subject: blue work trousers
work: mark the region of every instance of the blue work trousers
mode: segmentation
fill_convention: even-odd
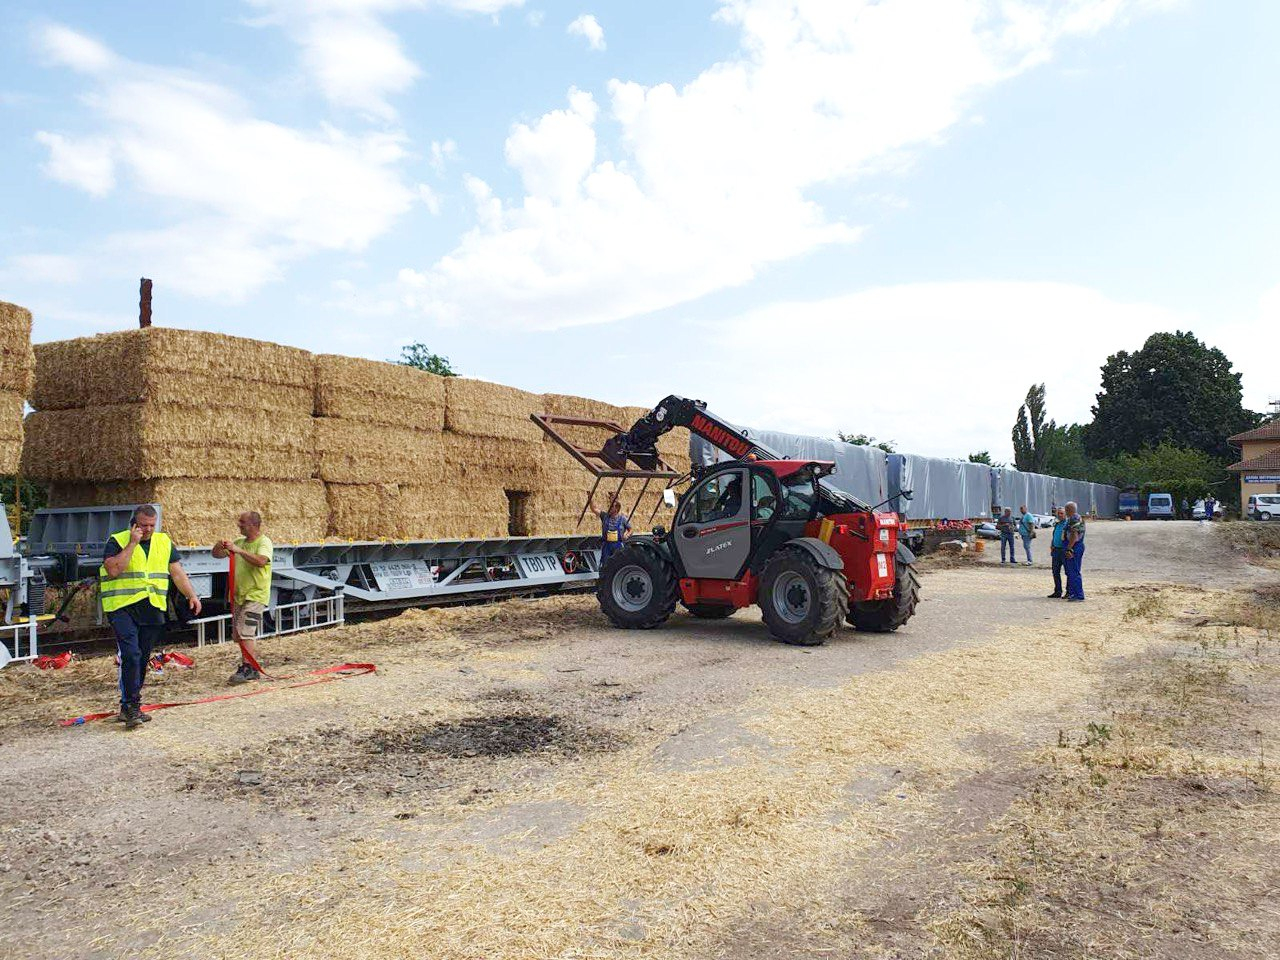
[[[1067,598],[1081,600],[1085,599],[1082,581],[1082,563],[1085,552],[1085,545],[1082,540],[1076,544],[1068,556],[1064,550],[1064,565],[1067,583]]]
[[[1001,532],[1000,538],[1001,546],[1001,561],[1003,564],[1006,560],[1006,546],[1007,548],[1008,560],[1016,564],[1016,547],[1013,531]]]
[[[600,560],[601,566],[610,557],[621,549],[623,545],[623,541],[611,541],[603,540],[600,555]]]
[[[141,706],[141,693],[153,649],[163,643],[165,624],[139,625],[127,611],[119,610],[108,614],[108,619],[115,633],[119,658],[119,686],[122,706]]]

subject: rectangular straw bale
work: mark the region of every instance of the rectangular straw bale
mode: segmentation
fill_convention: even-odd
[[[315,412],[318,416],[387,424],[415,429],[439,431],[444,429],[445,417],[446,378],[401,364],[333,355],[318,355],[316,359],[316,393]]]
[[[608,421],[626,429],[634,422],[627,420],[624,408],[583,397],[570,395],[544,394],[541,398],[543,402],[543,412],[549,415]],[[556,429],[559,434],[571,443],[584,449],[599,450],[614,431],[606,428],[557,424]],[[544,441],[554,446],[555,442],[548,436],[544,436]]]
[[[83,410],[38,411],[27,418],[22,472],[33,479],[48,481],[107,480],[133,480],[186,477],[281,480],[309,480],[314,472],[313,418],[276,416],[269,425],[249,430],[240,427],[221,410],[155,406],[147,404],[115,404]]]
[[[20,445],[23,435],[23,419],[25,402],[22,395],[14,392],[6,391],[0,391],[0,441],[10,441],[17,440]]]
[[[466,539],[508,537],[508,501],[503,486],[478,484],[452,485],[444,490],[440,488],[405,487],[401,490],[405,537],[412,539]]]
[[[264,481],[172,479],[168,480],[54,484],[49,487],[49,502],[52,507],[93,506],[155,502],[162,506],[162,528],[176,543],[208,545],[222,539],[238,537],[236,519],[243,510],[256,510],[263,515],[263,531],[276,543],[314,543],[324,540],[328,511],[323,485],[317,481]]]
[[[466,539],[505,537],[508,529],[508,502],[503,488],[491,485],[448,486],[440,485],[330,485],[326,486],[330,509],[329,532],[330,537],[349,540],[390,539]]]
[[[328,417],[315,419],[315,444],[320,478],[326,482],[357,485],[407,483],[430,484],[438,481],[441,475],[443,451],[442,433],[407,429],[384,425]]]
[[[545,450],[542,444],[509,439],[476,437],[445,432],[443,436],[444,479],[454,487],[475,484],[499,487],[508,490],[532,492],[540,487]],[[562,456],[569,460],[568,454],[561,451]]]
[[[343,484],[325,483],[325,489],[328,505],[328,536],[346,540],[403,539],[403,519],[399,484]]]
[[[25,397],[31,395],[35,368],[35,362],[31,339],[32,314],[28,310],[15,304],[0,301],[0,391],[13,392]]]
[[[501,438],[535,443],[542,441],[543,433],[530,419],[531,414],[541,412],[542,401],[539,396],[511,387],[479,380],[457,377],[445,378],[446,401],[445,406],[445,428],[452,433],[476,437]]]
[[[115,402],[155,402],[196,406],[213,405],[310,415],[314,403],[315,371],[313,354],[295,347],[207,332],[153,327],[41,344],[36,348],[35,377],[32,404],[38,411],[91,407],[110,397]]]

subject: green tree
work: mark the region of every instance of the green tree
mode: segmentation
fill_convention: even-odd
[[[441,376],[457,376],[451,365],[449,359],[433,352],[423,343],[417,342],[401,348],[401,358],[395,362]]]
[[[848,434],[838,431],[836,436],[840,441],[854,445],[865,446],[873,446],[887,453],[896,453],[895,441],[878,441],[873,437],[862,433]]]
[[[1047,433],[1056,429],[1056,424],[1051,420],[1046,421],[1045,387],[1044,383],[1031,386],[1023,403],[1019,408],[1012,434],[1016,469],[1029,472],[1044,473],[1048,454]]]
[[[35,511],[47,505],[47,492],[44,486],[25,479],[21,481],[21,531],[17,522],[18,509],[16,505],[15,488],[18,479],[13,476],[2,476],[0,480],[0,499],[3,503],[8,514],[11,532],[14,536],[25,535],[28,531],[32,515]]]
[[[1137,352],[1121,351],[1110,356],[1102,368],[1102,389],[1093,408],[1094,419],[1083,434],[1087,451],[1093,458],[1112,457],[1125,453],[1136,454],[1148,447],[1166,446],[1201,451],[1222,461],[1233,455],[1227,437],[1255,426],[1258,417],[1243,407],[1241,378],[1221,350],[1207,346],[1190,332],[1153,333]]]
[[[993,462],[989,451],[984,450],[979,452],[968,454],[968,462],[973,463],[983,464],[991,466],[997,466]]]

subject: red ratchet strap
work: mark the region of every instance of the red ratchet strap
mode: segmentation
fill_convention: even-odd
[[[265,678],[278,682],[295,680],[302,676],[313,678],[278,686],[267,687],[239,693],[220,695],[192,700],[143,705],[140,710],[148,713],[163,709],[245,698],[283,690],[305,687],[375,673],[376,665],[372,663],[344,663],[309,671],[304,674],[275,677],[266,673],[240,642],[241,653],[247,663]],[[65,727],[84,724],[117,716],[116,710],[85,715],[60,721],[59,725]],[[234,597],[234,556],[229,558],[228,593],[229,600]],[[169,654],[175,658],[182,655]]]
[[[32,662],[34,666],[42,670],[53,669],[61,669],[67,666],[73,660],[73,654],[69,650],[55,656],[45,655],[38,655]]]
[[[315,678],[281,686],[266,687],[245,692],[215,696],[186,701],[181,701],[143,705],[141,710],[148,713],[169,708],[210,703],[250,697],[283,690],[298,688],[374,673],[377,665],[370,663],[344,663],[311,671],[303,675]],[[59,725],[65,727],[84,724],[116,716],[119,711],[110,711],[85,715],[60,721]]]

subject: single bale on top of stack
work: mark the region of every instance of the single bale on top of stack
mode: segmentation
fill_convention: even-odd
[[[213,333],[154,327],[37,345],[33,405],[37,410],[27,420],[22,469],[28,477],[48,482],[51,506],[82,506],[153,501],[163,506],[162,527],[179,543],[206,544],[235,533],[235,514],[244,508],[261,511],[268,534],[279,542],[313,542],[324,538],[327,512],[322,483],[316,481],[312,411],[314,400],[314,363],[312,355],[301,349]]]
[[[444,452],[442,432],[445,418],[445,378],[406,365],[324,354],[316,358],[316,441],[320,478],[324,482],[329,509],[329,536],[350,540],[444,538],[450,534],[435,532],[445,526],[440,485]]]
[[[445,483],[442,487],[441,519],[447,532],[438,536],[462,538],[534,534],[528,510],[541,481],[542,433],[530,416],[542,411],[541,397],[512,387],[473,379],[453,377],[446,379],[444,451]]]
[[[0,301],[0,474],[13,474],[19,469],[23,442],[23,417],[25,398],[31,393],[35,364],[31,340],[32,315],[29,311],[17,305]]]

